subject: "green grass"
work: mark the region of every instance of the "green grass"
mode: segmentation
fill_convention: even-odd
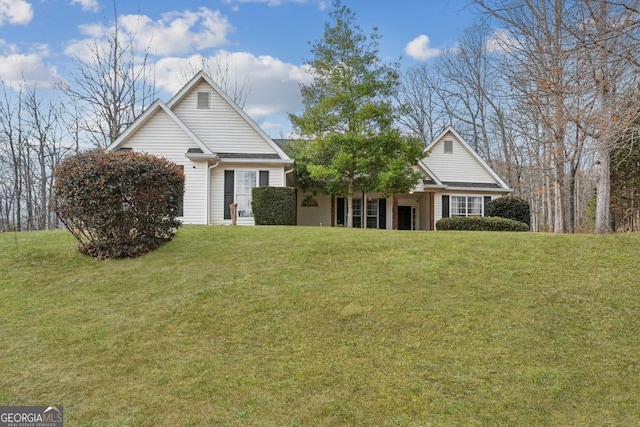
[[[66,425],[73,426],[549,426],[627,426],[640,424],[640,289],[637,268],[640,234],[604,236],[466,232],[405,232],[316,228],[240,227],[193,227],[184,227],[172,242],[139,259],[101,262],[77,254],[74,238],[66,231],[0,234],[0,405],[64,405]]]

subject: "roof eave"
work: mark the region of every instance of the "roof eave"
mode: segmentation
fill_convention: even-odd
[[[220,163],[233,164],[263,164],[286,165],[291,165],[295,162],[290,159],[259,159],[237,158],[220,158]]]
[[[186,154],[185,152],[185,157],[192,160],[211,160],[220,161],[219,157],[215,154],[211,153],[191,153],[187,152]]]

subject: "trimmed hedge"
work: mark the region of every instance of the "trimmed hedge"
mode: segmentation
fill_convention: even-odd
[[[514,197],[500,197],[489,202],[486,216],[507,218],[521,222],[530,225],[530,206],[528,201]]]
[[[53,203],[56,214],[80,243],[79,252],[102,259],[136,257],[153,250],[172,238],[181,224],[176,218],[181,213],[184,189],[184,174],[178,166],[167,160],[152,155],[132,152],[112,152],[95,150],[77,154],[66,159],[59,165],[54,174],[55,179]]]
[[[256,187],[252,189],[252,208],[254,219],[256,225],[296,225],[296,198],[295,189],[287,187],[270,187]]]
[[[443,218],[438,221],[436,225],[437,230],[456,230],[479,231],[529,231],[529,226],[524,223],[510,219],[498,217],[485,217],[472,216],[468,217],[459,217]]]

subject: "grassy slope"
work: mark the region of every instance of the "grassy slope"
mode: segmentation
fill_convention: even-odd
[[[73,238],[64,231],[0,235],[0,405],[63,405],[69,426],[197,426],[226,425],[261,426],[410,425],[638,425],[640,421],[640,367],[637,354],[640,342],[640,289],[636,272],[640,234],[607,236],[492,233],[414,232],[305,228],[233,227],[184,227],[173,242],[140,259],[102,262],[77,255]]]

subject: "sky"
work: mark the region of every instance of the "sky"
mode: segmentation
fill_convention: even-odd
[[[309,44],[322,39],[325,24],[331,20],[332,0],[118,0],[114,9],[114,0],[0,0],[0,79],[11,89],[24,82],[40,91],[54,91],[56,81],[65,80],[74,69],[74,58],[87,59],[88,45],[96,40],[102,40],[117,17],[120,30],[134,39],[134,46],[140,52],[147,50],[156,75],[155,83],[159,98],[167,101],[206,63],[213,70],[217,64],[228,63],[230,78],[236,78],[250,90],[243,108],[272,138],[286,138],[292,133],[287,113],[300,113],[302,108],[298,86],[311,82],[302,65],[312,58]],[[399,61],[404,68],[420,64],[455,46],[463,30],[471,25],[476,17],[465,0],[342,0],[355,14],[357,24],[369,35],[376,26],[382,38],[379,43],[380,57],[389,61]]]

